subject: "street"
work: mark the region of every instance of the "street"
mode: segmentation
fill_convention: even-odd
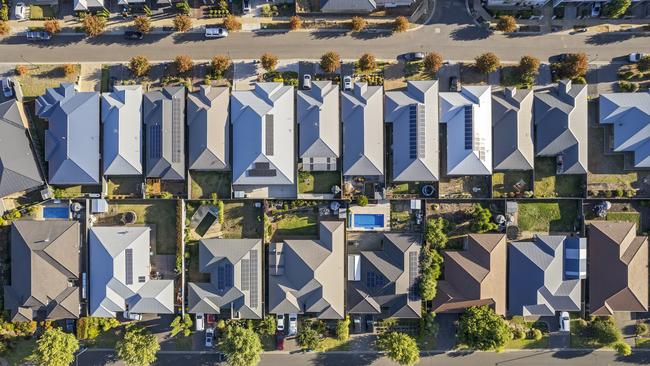
[[[419,365],[436,366],[540,366],[569,365],[574,366],[635,365],[650,364],[650,352],[638,352],[628,357],[620,358],[610,351],[563,351],[542,350],[538,351],[524,351],[500,353],[489,352],[436,354],[432,356],[422,357]],[[260,366],[278,366],[336,365],[359,366],[363,365],[386,366],[396,365],[384,357],[380,358],[377,354],[341,353],[312,353],[308,354],[263,354]],[[176,366],[180,364],[191,365],[217,365],[217,357],[213,354],[164,353],[159,355],[156,365],[171,366]],[[90,350],[79,356],[78,365],[90,366],[111,365],[124,365],[124,363],[115,361],[111,351],[94,351]]]
[[[0,62],[13,63],[40,62],[113,62],[126,61],[136,55],[144,55],[153,61],[168,60],[179,54],[187,54],[197,60],[207,60],[217,54],[227,55],[234,59],[256,59],[266,50],[284,59],[316,59],[329,50],[338,51],[344,59],[356,59],[365,51],[373,52],[378,58],[388,59],[408,51],[438,51],[448,60],[470,60],[482,52],[492,51],[505,61],[516,61],[525,54],[531,54],[544,60],[553,55],[565,52],[586,52],[591,62],[618,59],[631,52],[650,52],[650,36],[637,35],[628,33],[582,33],[576,34],[513,35],[491,34],[484,29],[476,26],[467,11],[463,0],[437,0],[435,14],[428,24],[416,30],[399,34],[373,33],[292,32],[278,33],[245,32],[235,33],[224,39],[207,39],[199,33],[148,34],[143,41],[125,41],[121,35],[105,35],[88,39],[81,36],[60,36],[44,43],[26,43],[24,36],[15,35],[0,40]]]

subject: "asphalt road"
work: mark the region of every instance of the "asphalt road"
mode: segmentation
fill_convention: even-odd
[[[440,354],[432,356],[423,357],[418,365],[435,366],[552,366],[558,365],[585,366],[602,366],[645,365],[650,364],[650,352],[641,352],[622,358],[609,351],[521,351],[519,352],[497,353],[492,352],[467,354],[460,353],[452,354]],[[260,366],[336,366],[340,365],[351,366],[361,366],[365,365],[380,366],[395,366],[395,364],[387,359],[373,354],[340,353],[336,354],[295,354],[291,355],[281,354],[264,354]],[[167,366],[190,365],[196,366],[207,365],[217,365],[217,358],[212,354],[172,354],[167,353],[159,355],[156,365]],[[123,362],[115,361],[112,352],[102,351],[89,351],[80,356],[77,365],[90,366],[123,366]]]
[[[523,54],[530,54],[545,59],[552,55],[564,52],[586,52],[592,61],[609,61],[632,52],[650,52],[650,36],[626,34],[591,34],[561,35],[553,34],[529,36],[511,36],[492,34],[474,24],[466,9],[464,0],[437,0],[435,13],[429,24],[415,31],[392,35],[377,33],[361,33],[357,34],[321,32],[253,33],[248,32],[234,33],[224,39],[204,39],[202,34],[192,33],[184,34],[148,35],[140,42],[126,41],[117,35],[106,35],[94,38],[70,36],[54,37],[50,42],[25,44],[24,37],[14,36],[0,40],[0,62],[12,63],[39,62],[109,62],[125,61],[135,55],[145,55],[153,61],[167,60],[179,54],[187,54],[198,60],[206,60],[217,54],[225,54],[234,59],[255,59],[267,50],[285,59],[317,59],[327,50],[336,50],[344,58],[353,59],[368,51],[372,52],[379,58],[392,58],[401,53],[412,51],[438,51],[448,60],[468,60],[483,52],[490,51],[497,53],[503,60],[518,60]]]

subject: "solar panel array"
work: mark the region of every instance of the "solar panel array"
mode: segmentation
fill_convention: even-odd
[[[162,155],[162,126],[158,124],[154,124],[149,127],[149,132],[150,130],[149,136],[150,140],[149,143],[150,147],[149,150],[150,158],[155,159],[159,159]]]
[[[258,250],[249,250],[250,267],[249,265],[250,271],[250,306],[254,308],[258,306],[259,299],[258,286]]]
[[[132,249],[126,249],[125,252],[125,267],[126,273],[125,284],[128,285],[132,285],[133,283],[133,256]]]
[[[266,114],[265,117],[265,151],[267,156],[274,156],[274,116],[271,114]]]
[[[184,124],[183,126],[182,106],[183,100],[178,98],[173,98],[172,101],[172,162],[177,163],[181,161],[182,155],[183,145],[182,141],[183,137],[183,132]]]
[[[410,252],[409,255],[409,300],[413,301],[417,301],[418,297],[417,293],[418,289],[417,283],[417,279],[419,272],[419,260],[417,252]]]
[[[423,158],[425,157],[425,109],[423,104],[418,103],[409,105],[409,155],[410,159]]]
[[[465,150],[471,150],[473,146],[473,128],[472,124],[473,118],[473,113],[472,106],[464,106],[464,118],[465,136],[464,134],[465,140]]]
[[[225,287],[230,289],[233,285],[233,267],[230,263],[226,263],[225,265],[224,263],[225,279]]]
[[[242,259],[241,262],[241,291],[245,291],[249,290],[250,286],[250,261],[247,259]]]
[[[270,164],[267,162],[257,162],[255,163],[254,164],[254,168],[248,170],[248,176],[253,177],[273,177],[277,175],[277,173],[276,169],[270,169]]]
[[[217,269],[217,289],[222,292],[225,288],[225,270],[224,266],[219,265]]]

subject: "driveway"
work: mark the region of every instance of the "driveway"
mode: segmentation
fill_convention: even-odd
[[[443,350],[450,350],[454,348],[456,344],[456,327],[455,323],[458,319],[458,314],[450,314],[442,313],[436,315],[435,319],[438,324],[438,332],[436,342],[436,348]]]
[[[559,331],[550,333],[549,340],[549,348],[559,349],[562,348],[570,348],[570,332],[564,332]]]

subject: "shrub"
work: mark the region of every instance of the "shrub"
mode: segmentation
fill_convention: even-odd
[[[259,320],[256,330],[259,333],[263,335],[271,336],[275,334],[277,325],[275,316],[269,315],[265,316],[260,322]]]
[[[76,334],[78,339],[83,340],[90,340],[95,338],[102,332],[106,332],[113,328],[120,326],[120,322],[114,318],[88,317],[81,317],[77,322]]]
[[[353,18],[352,16],[351,22],[352,30],[356,32],[359,32],[363,30],[367,27],[367,21],[364,19],[358,16],[354,16]]]
[[[377,348],[381,351],[386,352],[386,356],[399,364],[408,366],[413,365],[419,362],[419,349],[415,339],[405,333],[393,332],[388,332],[379,336],[377,343]]]
[[[646,334],[648,332],[648,328],[647,324],[640,322],[635,324],[635,334],[638,336]]]
[[[637,64],[637,69],[640,71],[645,72],[650,71],[650,55],[646,55],[642,57]]]
[[[572,82],[575,84],[587,84],[585,77],[581,76],[579,76],[574,78],[573,77]]]
[[[0,21],[0,36],[9,34],[11,30],[9,23],[6,21]]]
[[[173,18],[174,29],[179,32],[186,32],[192,28],[193,23],[192,18],[191,18],[187,15],[182,14],[178,14]]]
[[[426,223],[425,232],[425,238],[426,242],[430,244],[433,248],[438,249],[444,249],[448,241],[448,238],[445,232],[445,229],[449,223],[441,217],[437,218],[429,218]]]
[[[629,82],[622,80],[618,82],[618,86],[621,91],[628,92],[635,92],[639,90],[639,84],[635,82]]]
[[[542,339],[542,332],[538,329],[532,329],[530,333],[530,336],[532,340],[538,341]]]
[[[624,193],[622,189],[617,189],[613,191],[614,196],[617,197],[623,197]]]
[[[322,55],[320,62],[321,69],[327,73],[334,73],[340,66],[340,56],[337,52],[329,51]]]
[[[349,332],[350,320],[348,315],[344,320],[338,320],[337,322],[336,335],[338,340],[341,341],[347,341],[349,338]]]
[[[481,72],[485,74],[493,72],[497,70],[500,66],[500,62],[499,58],[495,54],[491,52],[487,52],[475,58],[475,67]]]
[[[51,34],[55,34],[59,32],[60,32],[61,29],[58,20],[49,20],[44,22],[44,30],[49,33]]]
[[[28,70],[27,66],[23,65],[18,65],[15,67],[15,71],[17,75],[22,76],[28,74]]]
[[[377,64],[375,56],[369,53],[365,53],[359,59],[357,64],[359,69],[363,72],[368,72],[373,71],[377,68]]]
[[[437,281],[441,274],[441,266],[444,258],[435,250],[428,249],[424,251],[420,260],[421,270],[421,278],[419,284],[419,293],[423,300],[429,301],[436,297],[437,289]]]
[[[424,70],[430,75],[435,75],[441,68],[443,63],[443,59],[441,55],[435,52],[426,53],[423,63]]]
[[[139,55],[141,56],[135,56],[130,60],[129,65],[129,70],[132,72],[134,76],[139,77],[146,75],[150,69],[150,65],[148,60],[145,56]]]
[[[233,15],[229,15],[225,18],[224,19],[223,24],[226,29],[231,32],[235,32],[240,30],[242,29],[242,25],[240,21],[234,16]]]
[[[521,58],[518,67],[520,73],[525,76],[534,76],[538,74],[540,65],[540,60],[532,56],[526,55]]]
[[[171,329],[171,338],[182,332],[185,337],[189,336],[191,334],[191,330],[193,323],[189,314],[185,314],[184,317],[178,316],[174,318],[170,325]]]
[[[619,18],[624,15],[631,4],[631,0],[613,0],[607,3],[606,3],[603,9],[603,12],[605,16],[613,18]]]
[[[364,195],[360,195],[357,199],[357,204],[362,207],[367,205],[368,203],[368,198]]]
[[[73,75],[76,71],[76,66],[72,64],[64,64],[62,67],[64,75],[67,77]]]
[[[473,211],[472,216],[471,228],[472,232],[479,233],[483,233],[491,231],[496,229],[497,225],[491,221],[492,215],[489,209],[485,208],[478,204],[476,204]]]
[[[526,335],[524,331],[522,329],[518,328],[514,328],[512,329],[513,339],[518,340],[524,339]]]
[[[149,33],[151,29],[151,23],[149,17],[145,16],[137,16],[134,20],[134,25],[136,29],[140,32],[145,33]]]
[[[268,72],[274,71],[277,65],[278,61],[278,57],[270,53],[265,53],[261,56],[260,60],[262,67]]]
[[[460,317],[458,329],[458,337],[461,342],[468,345],[470,348],[480,350],[498,350],[503,348],[505,344],[511,337],[510,329],[502,317],[498,315],[488,305],[482,306],[473,306],[468,308]]]
[[[596,317],[593,321],[588,322],[586,326],[582,328],[581,332],[583,337],[593,342],[603,345],[610,345],[620,340],[622,336],[619,330],[611,317]]]
[[[97,36],[103,32],[105,28],[106,24],[106,18],[98,16],[92,15],[86,15],[82,21],[83,28],[86,34],[91,37]]]
[[[409,22],[407,18],[403,16],[398,16],[394,21],[394,23],[393,28],[394,32],[399,33],[407,31],[409,27]]]
[[[300,347],[304,350],[312,350],[316,349],[319,345],[321,340],[321,335],[315,329],[310,326],[303,326],[298,333],[297,338],[297,342]]]
[[[616,342],[613,346],[617,354],[618,355],[623,356],[627,356],[631,355],[632,351],[630,345],[626,343],[621,341],[622,342]]]
[[[289,24],[290,29],[293,30],[298,30],[302,28],[302,20],[300,17],[296,16],[292,16],[290,19]]]
[[[496,26],[496,29],[503,32],[514,32],[517,28],[517,24],[515,18],[509,15],[502,15],[504,16],[500,16]]]
[[[229,58],[221,55],[217,55],[212,58],[211,62],[211,66],[212,72],[216,78],[221,78],[230,66],[231,62]]]
[[[175,57],[174,64],[179,74],[184,74],[192,70],[194,64],[192,59],[187,55],[180,55]]]

